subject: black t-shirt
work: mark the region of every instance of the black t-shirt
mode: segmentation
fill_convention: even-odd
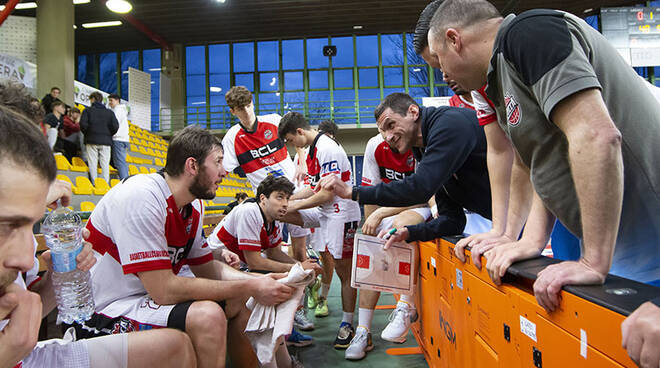
[[[49,125],[50,127],[59,129],[61,126],[62,120],[60,116],[59,120],[53,113],[50,113],[46,115],[44,119],[44,123]]]

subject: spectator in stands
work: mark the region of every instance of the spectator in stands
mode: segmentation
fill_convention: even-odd
[[[170,367],[196,367],[193,348],[186,334],[170,329],[137,332],[129,334],[74,341],[71,331],[67,331],[64,339],[49,340],[37,343],[41,319],[54,309],[55,299],[50,280],[52,269],[49,252],[44,253],[43,258],[48,270],[39,278],[37,274],[39,263],[35,256],[35,240],[32,234],[33,225],[43,216],[46,204],[56,202],[60,197],[64,206],[71,200],[71,187],[55,180],[56,166],[47,142],[28,119],[0,105],[0,325],[0,361],[3,367],[39,368],[44,367],[142,367],[147,366]],[[90,244],[86,243],[82,252],[76,257],[79,269],[88,270],[95,262]]]
[[[235,200],[227,204],[226,209],[225,208],[223,215],[227,215],[238,205],[239,205],[245,201],[248,197],[247,193],[243,192],[240,192],[235,195]]]
[[[94,92],[90,94],[89,99],[91,106],[84,110],[81,117],[80,126],[83,133],[86,147],[90,177],[93,185],[97,176],[97,171],[99,160],[103,179],[109,183],[109,166],[112,142],[112,136],[117,132],[119,125],[114,113],[103,105],[103,98],[100,92]]]
[[[53,109],[52,103],[56,101],[60,101],[59,98],[58,98],[61,92],[60,88],[56,87],[52,87],[49,94],[46,94],[42,99],[41,104],[46,114],[48,114],[52,112],[52,107]]]
[[[609,273],[660,286],[660,247],[656,244],[660,234],[660,174],[657,163],[660,159],[660,107],[636,73],[600,33],[574,15],[554,10],[536,10],[503,18],[492,4],[484,0],[445,0],[432,18],[429,42],[431,52],[437,54],[441,66],[460,84],[469,89],[481,88],[488,80],[486,92],[500,118],[499,123],[510,139],[520,159],[513,163],[530,173],[517,187],[532,185],[535,193],[521,207],[531,207],[522,238],[486,252],[490,276],[497,282],[512,262],[537,256],[545,246],[556,215],[572,233],[581,238],[583,251],[579,262],[567,261],[552,265],[540,272],[534,286],[535,295],[540,305],[552,312],[559,304],[559,291],[566,284],[601,284]],[[509,200],[509,206],[520,206]]]
[[[289,299],[294,289],[276,281],[272,275],[258,277],[238,271],[223,263],[215,261],[203,235],[203,206],[200,199],[213,199],[219,184],[226,173],[222,166],[223,153],[220,141],[206,130],[191,125],[177,133],[169,144],[166,165],[163,172],[128,177],[102,198],[92,213],[87,224],[98,262],[92,270],[93,293],[97,309],[91,319],[75,327],[79,336],[97,336],[149,328],[173,327],[187,332],[196,351],[198,365],[205,367],[222,367],[228,351],[235,366],[254,366],[256,358],[243,332],[249,315],[245,305],[246,298],[252,296],[262,305],[273,305]]]
[[[48,113],[44,118],[44,122],[47,126],[47,135],[49,146],[53,149],[57,141],[59,134],[59,130],[62,126],[62,118],[66,112],[66,107],[62,101],[57,100],[51,104],[52,112]]]
[[[128,177],[128,166],[126,160],[126,155],[130,144],[128,118],[128,112],[126,106],[121,103],[120,96],[116,94],[111,94],[108,99],[110,107],[114,113],[119,124],[119,128],[112,138],[112,160],[119,174],[120,180],[122,180]]]
[[[60,131],[60,137],[59,139],[64,147],[65,154],[69,160],[80,152],[83,160],[86,160],[84,149],[83,136],[80,130],[80,121],[81,113],[79,109],[74,107],[68,109],[68,112],[62,118],[62,128]]]

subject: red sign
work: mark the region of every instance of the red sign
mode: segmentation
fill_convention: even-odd
[[[368,255],[358,254],[357,257],[357,268],[364,268],[368,269],[369,267],[370,262],[370,258]]]
[[[406,262],[400,262],[399,265],[399,274],[404,275],[410,275],[411,270],[411,266],[410,263]]]

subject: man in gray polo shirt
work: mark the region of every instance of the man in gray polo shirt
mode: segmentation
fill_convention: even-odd
[[[430,51],[438,55],[441,66],[460,84],[468,89],[476,89],[488,82],[487,95],[494,103],[499,122],[520,156],[521,164],[528,169],[535,192],[522,240],[486,252],[490,276],[498,281],[512,262],[538,255],[547,242],[555,216],[582,241],[582,256],[578,262],[564,262],[550,266],[540,272],[534,286],[536,298],[545,309],[554,310],[559,305],[558,292],[564,284],[603,284],[607,272],[652,284],[660,285],[660,173],[660,107],[638,76],[601,34],[577,17],[560,11],[534,10],[502,18],[491,4],[483,0],[446,0],[434,15],[429,36]]]

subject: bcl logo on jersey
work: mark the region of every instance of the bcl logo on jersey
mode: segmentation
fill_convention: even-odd
[[[385,174],[386,178],[392,181],[402,180],[405,178],[405,174],[392,169],[386,168],[385,169]]]
[[[507,118],[509,125],[516,126],[520,122],[521,116],[521,111],[519,103],[515,100],[514,96],[510,94],[506,94],[504,99],[506,108]]]
[[[265,130],[264,134],[264,138],[268,140],[270,140],[272,138],[273,134],[271,130],[270,129],[266,129],[268,130]]]

